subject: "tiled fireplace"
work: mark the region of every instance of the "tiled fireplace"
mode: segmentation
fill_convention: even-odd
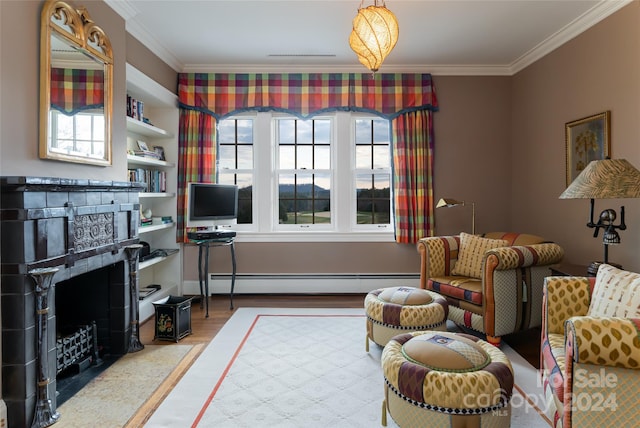
[[[1,193],[1,255],[2,397],[7,406],[9,427],[30,427],[38,413],[54,414],[51,423],[57,419],[56,374],[59,365],[55,339],[65,332],[58,331],[58,324],[65,324],[65,328],[75,322],[69,313],[80,313],[80,322],[95,322],[97,349],[110,355],[121,355],[129,351],[133,328],[130,287],[131,269],[132,249],[138,242],[139,196],[140,186],[134,183],[35,177],[0,177]],[[64,303],[56,302],[57,293]]]

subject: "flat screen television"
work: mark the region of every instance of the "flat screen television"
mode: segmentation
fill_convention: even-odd
[[[187,222],[186,226],[190,228],[217,228],[220,226],[228,226],[236,224],[238,209],[238,188],[236,185],[190,182],[187,188]]]

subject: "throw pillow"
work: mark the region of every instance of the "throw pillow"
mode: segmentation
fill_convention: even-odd
[[[503,247],[508,245],[507,240],[497,239],[491,239],[465,233],[460,233],[460,248],[458,254],[458,258],[452,271],[452,275],[459,275],[476,278],[482,278],[482,263],[484,255],[486,251],[495,248]]]
[[[640,317],[640,274],[622,270],[607,264],[602,264],[599,268],[597,273],[593,291],[589,308],[587,315],[597,317],[613,317],[636,318]]]

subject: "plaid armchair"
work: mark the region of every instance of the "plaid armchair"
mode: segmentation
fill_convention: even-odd
[[[609,265],[601,265],[596,277],[549,277],[545,279],[541,347],[541,379],[547,401],[546,410],[555,428],[610,426],[628,427],[638,425],[640,418],[638,399],[640,391],[640,274],[621,270]]]
[[[421,256],[421,287],[439,293],[449,302],[449,319],[462,326],[485,334],[489,342],[499,346],[501,336],[541,325],[542,315],[542,292],[544,277],[549,275],[549,266],[560,262],[564,254],[561,247],[536,235],[496,232],[479,236],[462,234],[454,236],[429,237],[421,239],[416,246]],[[465,254],[476,251],[475,257],[467,267]]]

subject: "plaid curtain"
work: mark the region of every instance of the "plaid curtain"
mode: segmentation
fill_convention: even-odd
[[[433,211],[433,144],[434,140],[433,129],[433,112],[426,110],[422,110],[403,114],[392,121],[392,148],[394,175],[394,193],[396,229],[396,242],[401,243],[416,243],[421,237],[433,235],[434,216]]]
[[[93,70],[62,68],[51,68],[51,107],[67,115],[73,115],[80,111],[91,109],[102,108],[104,104],[104,74],[103,70]]]
[[[216,154],[216,146],[215,117],[197,111],[181,109],[179,115],[178,162],[177,205],[177,242],[185,242],[186,230],[185,216],[186,212],[186,191],[188,182],[214,182],[215,176]]]
[[[223,73],[179,73],[178,90],[180,108],[212,116],[219,120],[227,116],[248,110],[284,112],[305,118],[332,110],[374,112],[392,120],[418,112],[429,112],[427,120],[404,120],[402,125],[393,127],[392,141],[397,144],[405,144],[409,151],[420,144],[413,139],[423,139],[428,145],[433,143],[431,112],[439,110],[431,74],[381,73],[377,74],[345,73],[249,73],[245,74]],[[395,178],[394,188],[396,192],[396,238],[398,242],[415,243],[419,237],[431,233],[433,220],[432,189],[419,186],[432,186],[432,168],[423,169],[414,165],[404,165],[405,162],[415,162],[415,158],[406,153],[401,155],[398,149],[394,148]],[[423,204],[422,210],[407,210],[407,205]],[[426,129],[414,129],[413,126],[426,126]],[[407,174],[415,175],[408,180]],[[179,187],[186,185],[184,181]]]

